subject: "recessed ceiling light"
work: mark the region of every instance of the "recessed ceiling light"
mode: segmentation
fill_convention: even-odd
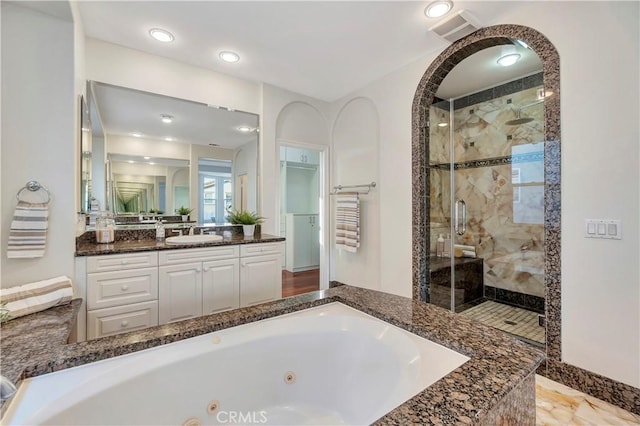
[[[498,64],[505,67],[513,65],[519,60],[520,60],[521,56],[519,53],[509,53],[500,57],[497,61]]]
[[[452,1],[444,0],[439,0],[431,3],[425,8],[425,15],[430,18],[436,18],[441,17],[448,13],[452,9],[453,5]]]
[[[154,162],[150,162],[147,164],[151,165],[155,165],[155,163]]]
[[[220,52],[219,57],[224,61],[230,63],[234,63],[239,61],[240,59],[239,55],[237,53],[230,51],[224,51]]]
[[[136,163],[132,160],[128,160],[128,163],[132,163],[130,164]]]
[[[142,157],[146,160],[148,160],[152,157],[147,156]]]
[[[448,123],[444,122],[440,122],[439,124],[438,122],[438,127],[444,127],[448,126]]]
[[[165,137],[164,139],[165,141],[169,141],[170,142],[175,141],[175,138],[171,137]]]
[[[172,42],[174,40],[174,36],[169,32],[165,30],[157,28],[154,28],[148,31],[151,37],[158,41],[166,43]]]
[[[247,133],[252,131],[253,129],[247,126],[241,126],[237,128],[237,130],[243,133]]]
[[[140,137],[142,137],[142,133],[138,132],[135,132],[131,133],[131,136],[139,138]]]
[[[161,114],[161,118],[162,122],[168,124],[172,122],[174,117],[168,114]]]

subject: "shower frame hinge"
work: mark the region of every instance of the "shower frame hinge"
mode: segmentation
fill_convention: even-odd
[[[545,327],[545,321],[546,323],[545,316],[540,314],[538,316],[538,322],[539,326],[544,327]]]

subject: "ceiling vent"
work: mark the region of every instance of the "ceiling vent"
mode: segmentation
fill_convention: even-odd
[[[452,43],[472,33],[481,27],[477,20],[468,11],[462,10],[451,17],[438,23],[429,29],[431,31],[441,38],[451,43]]]

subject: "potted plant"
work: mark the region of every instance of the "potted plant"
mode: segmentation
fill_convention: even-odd
[[[177,208],[177,213],[182,216],[182,221],[185,222],[189,220],[189,214],[194,210],[189,208],[182,206],[178,209]]]
[[[255,231],[255,225],[262,223],[265,219],[254,212],[250,212],[246,210],[229,210],[227,219],[231,224],[238,225],[243,225],[243,232],[245,236],[253,236]]]

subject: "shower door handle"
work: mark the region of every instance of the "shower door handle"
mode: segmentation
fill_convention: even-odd
[[[456,200],[454,208],[455,215],[454,222],[454,230],[457,235],[463,235],[466,231],[466,223],[467,219],[466,210],[466,204],[464,200],[460,199],[461,200]],[[460,215],[462,220],[462,223],[460,223]]]

